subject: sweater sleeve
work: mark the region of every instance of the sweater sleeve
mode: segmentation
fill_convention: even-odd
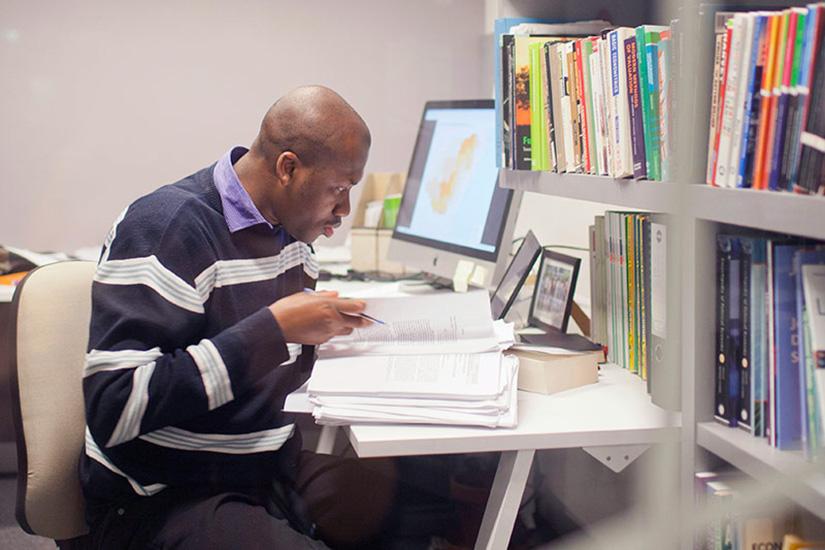
[[[128,212],[110,233],[95,275],[92,291],[92,315],[84,382],[84,391],[87,421],[92,437],[103,447],[115,446],[157,429],[195,418],[238,398],[277,365],[288,362],[290,355],[278,323],[265,304],[257,311],[219,333],[204,338],[210,288],[209,275],[217,259],[205,233],[191,217],[182,212],[164,218],[138,208],[136,212]]]

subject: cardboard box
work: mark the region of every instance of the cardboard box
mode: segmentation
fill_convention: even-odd
[[[353,228],[360,228],[365,227],[365,213],[367,208],[367,204],[374,201],[383,201],[386,196],[392,194],[399,194],[403,192],[405,180],[405,175],[400,173],[384,172],[368,174],[361,186],[363,186],[359,200],[353,213]]]
[[[402,193],[405,179],[405,174],[385,172],[368,174],[363,183],[363,189],[353,215],[353,225],[351,230],[352,270],[365,272],[378,271],[385,273],[400,274],[405,273],[403,265],[399,263],[386,261],[386,256],[393,229],[380,229],[376,227],[365,227],[365,214],[369,203],[383,200],[386,196]],[[383,219],[384,215],[378,218]]]
[[[603,351],[597,351],[565,355],[548,354],[541,352],[521,350],[510,350],[506,353],[519,357],[518,388],[522,390],[546,394],[552,394],[588,384],[596,383],[598,379],[598,363],[605,361]]]

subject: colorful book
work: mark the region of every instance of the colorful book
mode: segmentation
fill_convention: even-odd
[[[810,358],[811,377],[813,381],[808,399],[808,405],[815,416],[815,429],[820,453],[825,440],[825,266],[817,263],[801,265],[803,290],[808,320],[808,331],[805,338],[808,343]]]
[[[612,106],[611,110],[612,128],[610,140],[614,152],[613,161],[613,176],[617,178],[630,177],[634,175],[633,164],[633,153],[631,133],[630,103],[628,99],[629,87],[628,80],[627,57],[624,52],[625,41],[634,36],[634,30],[628,27],[621,27],[608,32],[610,68],[609,95]]]
[[[769,128],[773,112],[773,104],[771,99],[774,76],[777,64],[776,60],[782,20],[782,14],[773,13],[769,16],[768,29],[769,27],[768,44],[760,89],[761,97],[759,119],[754,155],[754,160],[752,180],[752,187],[758,189],[765,189],[767,182],[765,176],[766,157]]]
[[[808,193],[825,194],[825,55],[822,44],[825,39],[825,15],[823,15],[823,7],[818,5],[817,28],[813,49],[814,53],[810,68],[809,85],[810,92],[805,103],[805,126],[800,136],[801,150],[798,187]]]
[[[635,34],[625,40],[624,45],[625,60],[627,68],[628,105],[630,121],[631,147],[633,168],[633,178],[638,179],[647,178],[647,165],[645,149],[644,118],[644,111],[641,86],[642,78],[639,72],[639,66]]]
[[[754,24],[754,41],[752,45],[750,67],[748,73],[748,82],[745,103],[742,136],[742,141],[740,145],[740,163],[736,183],[737,187],[743,187],[748,188],[752,186],[753,165],[759,118],[761,96],[760,91],[763,71],[767,55],[769,38],[768,25],[768,16],[763,14],[757,14]]]
[[[650,44],[658,43],[660,34],[669,28],[663,26],[647,25],[641,25],[635,29],[638,69],[641,97],[646,168],[647,178],[653,180],[660,180],[659,138],[658,117],[658,98],[657,93],[658,79],[653,80],[650,74],[654,59],[653,50],[647,47]]]

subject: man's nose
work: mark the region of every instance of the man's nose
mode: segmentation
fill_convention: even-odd
[[[345,217],[349,215],[351,208],[350,197],[350,193],[348,190],[343,196],[336,206],[334,214],[341,217]]]

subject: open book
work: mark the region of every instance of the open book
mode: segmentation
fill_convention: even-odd
[[[512,328],[508,334],[506,325],[495,326],[492,320],[488,295],[485,290],[465,293],[447,293],[419,296],[376,298],[367,299],[367,314],[382,321],[386,324],[373,324],[366,328],[354,330],[351,335],[334,338],[317,349],[320,358],[362,355],[436,354],[455,353],[477,353],[500,350],[503,339],[505,348],[513,343]]]
[[[313,415],[320,424],[385,423],[426,423],[496,427],[512,427],[516,425],[518,359],[504,356],[501,351],[514,343],[513,327],[501,321],[493,322],[487,292],[479,291],[467,293],[447,293],[423,296],[376,298],[367,299],[366,314],[385,322],[354,331],[350,336],[334,338],[318,349],[319,357],[307,386],[308,399],[313,404]]]

